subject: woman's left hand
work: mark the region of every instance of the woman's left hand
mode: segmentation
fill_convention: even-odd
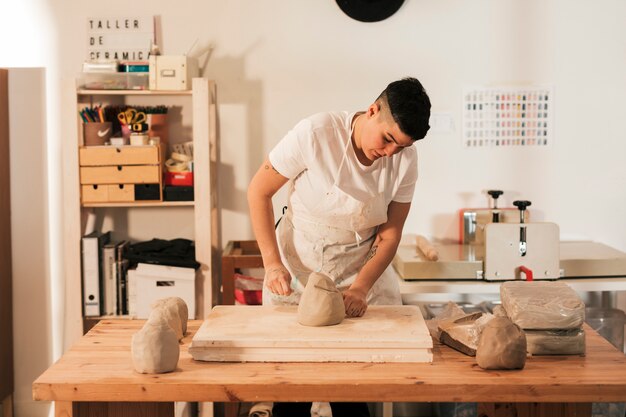
[[[361,317],[367,311],[366,293],[357,289],[352,289],[350,288],[342,293],[344,302],[346,315],[349,317]]]

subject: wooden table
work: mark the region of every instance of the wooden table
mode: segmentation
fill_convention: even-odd
[[[135,415],[173,415],[173,401],[208,402],[279,401],[456,402],[483,402],[479,409],[486,416],[503,416],[515,412],[519,415],[574,416],[591,414],[591,402],[626,402],[626,357],[587,326],[587,356],[531,357],[522,371],[485,371],[477,366],[474,359],[442,345],[435,344],[433,364],[390,363],[386,364],[358,363],[210,363],[194,361],[186,350],[201,321],[190,321],[188,333],[183,342],[178,368],[173,374],[144,375],[133,372],[130,354],[130,337],[143,326],[144,320],[102,320],[58,361],[42,374],[33,384],[33,399],[56,401],[56,416],[112,415],[127,415],[129,408],[135,410]]]

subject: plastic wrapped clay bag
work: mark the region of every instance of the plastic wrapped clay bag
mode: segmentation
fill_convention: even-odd
[[[182,298],[178,297],[168,297],[161,299],[157,300],[151,305],[152,309],[164,306],[170,309],[175,308],[179,316],[181,324],[182,330],[182,335],[186,334],[187,329],[188,315],[188,306]]]
[[[523,329],[545,330],[550,329],[569,329],[580,328],[584,321],[585,305],[575,291],[566,284],[561,282],[521,281],[509,281],[501,284],[500,291],[502,304],[508,316],[512,321]]]
[[[162,373],[171,372],[176,369],[179,357],[180,351],[178,340],[174,331],[163,316],[159,315],[154,315],[149,319],[141,330],[133,335],[131,343],[131,352],[134,369],[140,373]]]
[[[456,317],[449,319],[441,320],[439,323],[440,341],[445,344],[457,350],[470,356],[475,356],[478,343],[484,327],[495,317],[491,314],[487,313],[475,312]]]
[[[580,329],[570,329],[568,330],[526,330],[527,348],[528,352],[533,355],[584,355],[586,347],[584,330]]]
[[[300,300],[298,307],[298,321],[301,325],[308,326],[324,326],[335,325],[341,323],[345,316],[345,308],[342,295],[336,287],[334,282],[326,275],[314,272],[310,274],[309,278]]]
[[[490,320],[482,331],[476,352],[476,361],[481,368],[494,370],[499,369],[523,369],[526,359],[526,338],[524,333],[520,328],[509,319],[501,317],[495,317]]]
[[[440,341],[441,335],[439,328],[439,323],[444,320],[460,317],[466,314],[462,308],[453,302],[449,301],[440,313],[434,317],[425,321],[429,332],[435,341]]]

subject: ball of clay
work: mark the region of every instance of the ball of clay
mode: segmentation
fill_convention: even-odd
[[[309,277],[298,306],[298,322],[303,325],[308,326],[325,326],[338,324],[345,318],[345,308],[342,295],[331,278],[323,274],[313,272]]]
[[[515,324],[510,319],[503,317],[495,317],[487,323],[481,334],[476,353],[476,359],[479,366],[484,369],[521,369],[525,366],[527,344],[525,335],[521,328]]]
[[[182,331],[183,335],[186,334],[187,328],[187,322],[189,317],[188,310],[188,306],[182,298],[178,297],[168,297],[162,299],[156,300],[150,307],[155,308],[165,305],[169,307],[171,306],[175,306],[178,312],[180,319],[182,327]]]
[[[138,373],[164,373],[173,371],[176,369],[180,351],[178,340],[174,331],[162,316],[155,316],[152,320],[148,320],[142,329],[133,335],[131,345],[131,351],[134,368]]]
[[[163,318],[167,324],[171,327],[175,334],[178,340],[182,340],[183,336],[182,323],[179,315],[178,310],[175,305],[171,304],[165,304],[158,307],[152,309],[148,318],[148,322],[153,321],[159,318]]]

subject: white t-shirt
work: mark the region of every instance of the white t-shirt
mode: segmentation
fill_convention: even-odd
[[[356,199],[362,201],[380,192],[381,181],[385,181],[385,200],[388,204],[392,201],[403,203],[411,202],[417,178],[417,154],[415,146],[411,146],[390,157],[379,158],[370,166],[365,166],[360,163],[352,145],[347,145],[346,160],[339,171],[347,143],[350,139],[351,125],[355,112],[334,112],[332,113],[319,113],[302,120],[283,138],[269,154],[269,161],[280,174],[292,180],[289,203],[294,213],[314,207],[337,180],[337,185],[342,191]]]

